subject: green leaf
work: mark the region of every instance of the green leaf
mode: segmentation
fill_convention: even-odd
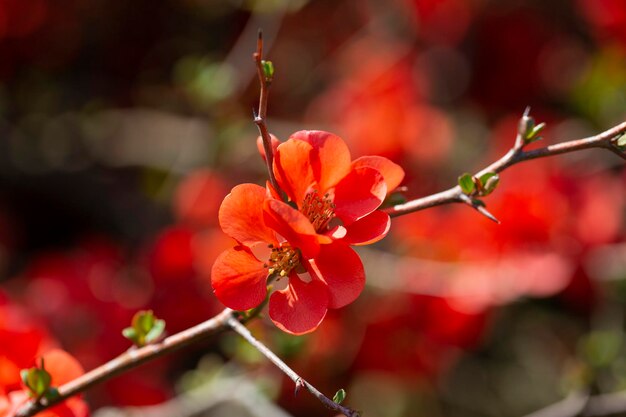
[[[50,387],[51,381],[51,377],[49,373],[44,369],[34,367],[27,370],[22,370],[20,373],[23,381],[26,386],[29,390],[32,396],[39,397],[46,393]]]
[[[481,195],[485,196],[491,194],[496,188],[499,182],[499,175],[490,171],[489,173],[483,174],[479,179],[483,189]]]
[[[148,332],[145,337],[145,342],[147,343],[151,343],[156,340],[163,334],[165,327],[165,321],[161,319],[157,319],[154,323],[152,327]]]
[[[146,311],[141,311],[136,314],[133,319],[133,326],[138,334],[143,335],[147,334],[152,328],[154,324],[155,318],[153,312],[150,310]]]
[[[626,134],[623,134],[617,139],[616,144],[619,148],[626,147]]]
[[[344,400],[346,396],[347,395],[345,390],[342,388],[343,389],[339,389],[335,394],[333,398],[333,402],[334,402],[337,404],[341,404]]]
[[[458,183],[464,193],[469,195],[470,194],[475,190],[475,185],[472,177],[470,173],[465,173],[458,177]]]
[[[261,63],[266,80],[272,80],[274,75],[275,70],[272,62],[263,60]]]
[[[126,327],[128,328],[123,329],[122,333],[124,337],[130,340],[134,343],[136,343],[137,339],[137,333],[134,328],[130,327]]]
[[[158,319],[151,310],[144,311],[142,310],[137,312],[133,317],[131,327],[126,328],[121,332],[125,337],[133,342],[136,346],[141,347],[148,343],[152,343],[162,335],[165,328],[165,321]]]
[[[525,134],[524,138],[527,143],[530,143],[542,139],[539,135],[540,132],[545,128],[546,124],[547,123],[541,123],[533,127]]]

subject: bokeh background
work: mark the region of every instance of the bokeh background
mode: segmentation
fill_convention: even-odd
[[[301,129],[324,129],[338,134],[348,141],[354,156],[380,153],[405,167],[409,199],[452,187],[461,173],[476,171],[502,155],[513,143],[519,117],[528,104],[535,118],[548,124],[541,145],[595,134],[624,120],[626,105],[626,2],[619,0],[388,0],[222,0],[91,0],[0,0],[0,386],[16,387],[15,368],[30,367],[37,353],[48,346],[62,346],[88,370],[116,356],[131,345],[120,333],[138,309],[151,309],[166,322],[169,335],[209,318],[222,308],[210,290],[210,268],[217,254],[231,243],[218,229],[216,213],[223,196],[238,182],[265,183],[264,165],[256,150],[252,110],[259,92],[252,58],[258,28],[264,29],[267,56],[277,67],[268,109],[270,130],[282,139]],[[395,219],[390,237],[361,252],[368,272],[368,288],[354,304],[330,314],[315,333],[301,337],[287,336],[262,319],[250,325],[253,332],[328,396],[345,387],[348,405],[374,416],[521,416],[578,393],[614,393],[626,388],[624,317],[626,304],[625,185],[623,161],[608,152],[596,150],[520,164],[506,171],[496,192],[486,200],[489,210],[503,222],[497,226],[465,206],[436,208]],[[89,391],[86,396],[95,415],[220,415],[305,416],[334,415],[305,392],[293,397],[293,384],[236,336],[225,334],[126,374]]]

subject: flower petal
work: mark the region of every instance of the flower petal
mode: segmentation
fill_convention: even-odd
[[[266,157],[264,145],[263,141],[262,136],[258,136],[257,139],[256,144],[257,142],[257,148],[260,154],[264,161],[266,160]],[[276,155],[276,150],[278,146],[281,142],[277,137],[272,134],[270,134],[271,141],[269,142],[271,143],[272,155]]]
[[[231,193],[225,197],[219,211],[219,220],[222,230],[228,235],[244,245],[249,246],[255,243],[260,242],[277,243],[275,235],[272,230],[265,226],[263,219],[263,203],[267,196],[267,192],[264,188],[254,184],[240,184],[232,189]]]
[[[364,288],[365,282],[365,274],[363,265],[358,254],[347,245],[341,242],[335,242],[328,245],[322,245],[319,254],[310,264],[311,268],[309,271],[313,277],[313,281],[319,279],[327,284],[330,297],[329,302],[329,308],[339,308],[351,303],[357,298]]]
[[[347,233],[343,241],[351,245],[364,245],[373,243],[378,241],[385,237],[390,230],[391,222],[389,215],[379,210],[377,210],[351,224],[347,228]]]
[[[350,170],[351,156],[348,148],[344,141],[339,137],[329,132],[315,131],[299,131],[290,136],[290,139],[295,139],[309,143],[313,148],[310,162],[314,173],[314,177],[318,184],[322,193],[337,184]]]
[[[291,200],[300,206],[309,188],[315,181],[313,169],[311,163],[313,147],[309,144],[303,141],[295,140],[291,139],[279,145],[277,148],[274,161],[274,173],[279,184]]]
[[[212,286],[216,296],[224,305],[235,310],[246,310],[258,306],[264,299],[267,293],[266,282],[268,271],[258,259],[245,247],[239,246],[225,251],[217,258],[212,268],[211,277]]]
[[[358,168],[359,167],[369,167],[375,169],[381,173],[387,185],[387,193],[391,192],[398,187],[404,178],[405,174],[404,170],[399,165],[384,157],[378,156],[364,156],[359,158],[358,158],[352,162],[352,167]]]
[[[43,354],[43,359],[45,363],[45,369],[48,371],[52,378],[52,385],[59,386],[79,377],[84,374],[84,370],[81,364],[74,357],[64,350],[58,349],[53,349]]]
[[[335,213],[343,222],[346,226],[374,211],[380,206],[386,196],[387,188],[383,177],[377,170],[367,167],[362,167],[354,169],[338,183],[334,190],[334,195]]]
[[[303,282],[296,274],[292,274],[289,279],[289,285],[283,290],[274,292],[271,296],[269,302],[269,316],[278,328],[286,332],[297,335],[311,332],[317,328],[325,316],[328,308],[328,291],[325,284],[317,280],[313,280],[308,283]]]
[[[265,223],[283,237],[295,248],[300,249],[305,258],[310,259],[317,255],[321,243],[329,243],[333,240],[328,236],[317,234],[313,226],[305,215],[287,204],[277,200],[266,200],[264,207],[265,216],[264,219]]]

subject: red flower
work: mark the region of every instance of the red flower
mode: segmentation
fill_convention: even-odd
[[[219,221],[224,232],[236,240],[238,244],[220,255],[213,266],[211,275],[214,292],[222,303],[235,310],[246,310],[258,306],[267,296],[267,276],[274,276],[278,280],[285,277],[289,280],[286,288],[274,292],[269,299],[269,314],[274,323],[284,331],[294,334],[302,334],[312,331],[320,324],[329,308],[339,308],[352,302],[362,291],[365,280],[364,269],[359,257],[347,244],[319,233],[304,214],[281,201],[268,197],[265,189],[255,184],[243,184],[235,187],[222,203],[219,213]]]
[[[396,164],[385,158],[377,156],[367,156],[351,161],[349,149],[342,139],[331,133],[320,131],[300,131],[293,134],[288,140],[277,147],[273,167],[278,183],[290,199],[312,224],[316,232],[355,245],[372,243],[383,238],[389,230],[391,218],[385,213],[377,210],[389,192],[396,188],[404,178],[404,171]]]
[[[82,375],[84,372],[82,367],[75,358],[65,351],[58,349],[53,349],[43,355],[43,359],[45,363],[45,368],[51,376],[51,386],[58,387]],[[86,417],[89,413],[87,405],[83,399],[79,396],[74,396],[38,414],[38,416],[49,417]],[[2,395],[0,390],[0,417],[4,417],[14,415],[16,411],[31,399],[26,389],[9,392],[8,395]]]

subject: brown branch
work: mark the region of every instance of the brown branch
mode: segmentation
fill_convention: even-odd
[[[354,410],[336,403],[327,397],[308,382],[301,377],[285,363],[273,352],[251,334],[249,330],[233,317],[230,317],[227,321],[231,328],[235,331],[267,358],[292,380],[296,386],[296,394],[302,386],[327,407],[330,409],[340,412],[348,417],[359,417],[359,413]]]
[[[214,317],[204,322],[166,338],[160,342],[139,348],[132,348],[110,361],[57,388],[60,395],[53,400],[28,401],[16,411],[15,417],[28,417],[63,401],[70,397],[83,392],[91,387],[147,362],[186,346],[212,335],[229,329],[228,319],[235,319],[235,313],[231,309],[226,309]]]
[[[615,143],[615,139],[626,132],[626,121],[597,135],[586,138],[564,142],[533,150],[525,151],[523,142],[518,134],[513,148],[508,151],[503,157],[477,173],[475,178],[490,172],[499,173],[511,166],[524,161],[594,148],[606,149],[626,160],[626,155]],[[458,185],[447,190],[421,198],[416,199],[384,209],[390,216],[395,217],[437,206],[453,203],[463,203],[468,204],[466,196]],[[469,205],[477,209],[474,204]],[[487,213],[481,213],[488,217]]]
[[[152,344],[139,348],[132,348],[110,361],[59,387],[58,391],[59,395],[52,400],[40,399],[34,399],[25,403],[15,411],[14,417],[30,417],[94,386],[150,361],[215,334],[232,329],[241,335],[296,383],[296,388],[304,387],[327,407],[343,413],[349,417],[359,417],[357,412],[334,402],[293,371],[275,354],[268,348],[253,337],[243,323],[252,319],[254,315],[242,316],[237,312],[227,308],[216,316],[202,323],[166,338],[160,342]]]
[[[265,158],[270,184],[281,196],[284,195],[276,180],[273,170],[273,151],[271,141],[271,137],[266,123],[267,115],[267,109],[269,93],[269,89],[272,81],[272,77],[266,74],[263,65],[263,41],[262,32],[260,29],[258,33],[256,52],[253,55],[259,80],[260,88],[260,92],[258,110],[254,112],[254,121],[259,131],[263,144],[265,154]]]

